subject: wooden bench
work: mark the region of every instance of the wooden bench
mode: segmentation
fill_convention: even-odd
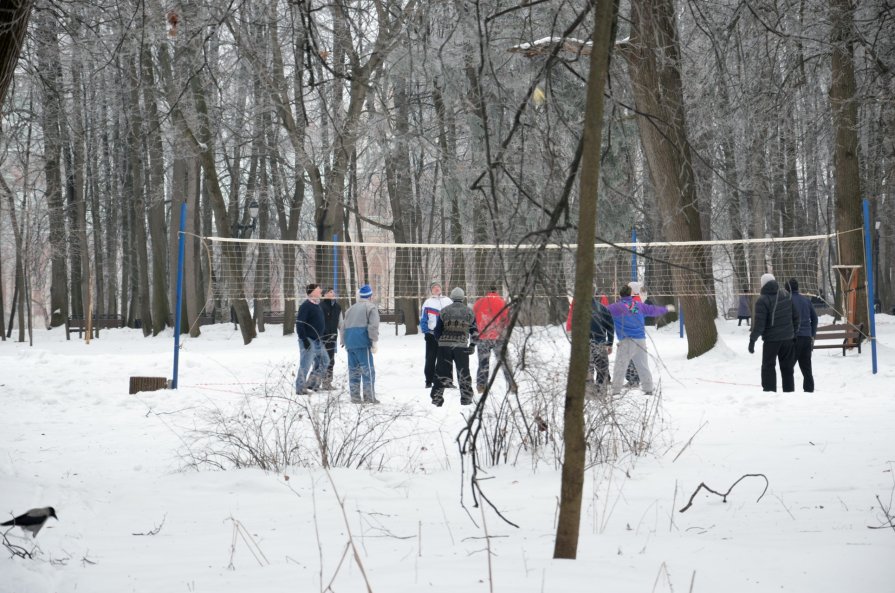
[[[842,348],[844,357],[846,354],[846,350],[852,348],[857,348],[860,355],[861,351],[861,344],[864,338],[863,323],[857,326],[846,323],[823,326],[819,326],[814,340],[813,349]],[[827,344],[818,344],[822,341],[836,341],[841,343]]]
[[[263,320],[265,324],[283,324],[285,320],[285,310],[274,310],[272,311],[265,311],[263,314]]]
[[[198,317],[197,324],[198,326],[211,325],[216,323],[213,315],[201,315]]]
[[[406,326],[403,310],[382,310],[380,313],[380,323],[395,323],[395,335],[398,336],[398,326],[402,324]]]
[[[103,329],[120,328],[124,327],[124,321],[122,315],[112,314],[103,314],[99,315],[94,315],[91,320],[92,329]],[[87,326],[86,321],[83,315],[73,315],[68,318],[66,333],[68,338],[71,330],[77,329],[79,340],[82,336],[82,332],[86,331]]]

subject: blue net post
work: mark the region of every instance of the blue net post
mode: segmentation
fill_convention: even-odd
[[[872,374],[877,374],[878,370],[875,325],[875,286],[873,270],[872,233],[875,229],[872,229],[870,213],[870,203],[868,199],[863,199],[863,206],[864,237],[865,249],[865,266],[867,282],[867,297],[869,313],[869,338],[871,346]]]
[[[633,245],[632,250],[632,275],[631,280],[636,282],[638,280],[637,265],[637,255],[636,251],[637,237],[636,228],[632,228],[632,236],[631,241]]]
[[[180,334],[182,310],[182,293],[183,277],[185,242],[185,225],[187,210],[187,205],[185,202],[181,205],[178,248],[178,268],[176,288],[176,306],[174,336],[174,345],[173,374],[171,384],[171,389],[177,389],[178,383],[178,372],[179,356]]]

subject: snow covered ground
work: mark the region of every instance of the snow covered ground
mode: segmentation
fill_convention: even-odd
[[[802,394],[799,370],[795,394],[764,394],[759,387],[760,356],[746,353],[748,328],[719,320],[720,343],[711,353],[690,362],[675,326],[651,332],[651,354],[660,356],[661,405],[652,452],[588,470],[578,560],[552,560],[560,476],[549,452],[486,469],[485,493],[518,528],[510,526],[489,509],[473,508],[455,439],[464,422],[457,390],[448,390],[445,408],[432,408],[422,381],[423,338],[398,336],[386,325],[376,360],[379,405],[375,407],[393,441],[370,458],[385,471],[287,468],[282,470],[189,468],[203,454],[195,430],[205,428],[210,412],[277,415],[278,409],[257,409],[258,392],[290,391],[296,344],[275,325],[247,347],[229,324],[203,328],[202,338],[185,340],[181,355],[180,389],[127,395],[129,376],[171,376],[172,338],[144,338],[138,330],[108,330],[90,344],[65,341],[63,331],[37,332],[34,347],[7,341],[0,344],[0,515],[7,517],[33,507],[53,505],[59,515],[39,534],[34,559],[15,558],[0,548],[0,592],[138,592],[353,591],[371,591],[636,592],[895,592],[895,528],[869,529],[886,523],[879,501],[895,515],[895,318],[881,315],[878,319],[880,373],[872,376],[869,346],[861,354],[822,349],[813,355],[817,392]],[[569,345],[558,327],[536,335],[543,363],[561,367]],[[678,513],[701,482],[722,493],[744,474],[767,475],[768,490],[762,478],[746,478],[734,488],[726,502],[702,490],[685,513]],[[346,404],[332,414],[348,423],[357,411]],[[6,537],[29,550],[33,544],[15,529]],[[344,388],[345,355],[340,354],[336,369]],[[522,392],[543,387],[523,379]],[[363,572],[348,547],[353,541]]]

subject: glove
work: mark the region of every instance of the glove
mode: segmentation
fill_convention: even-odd
[[[302,344],[305,350],[312,348],[311,347],[311,343],[310,339],[306,338],[302,338]]]
[[[676,307],[672,304],[666,306],[667,312],[674,312],[676,311]]]
[[[750,340],[748,348],[748,350],[750,354],[754,354],[755,350],[755,341]]]
[[[612,345],[608,345],[607,348],[607,355],[613,354],[612,353],[613,347]]]
[[[377,351],[377,344],[374,342],[371,346],[371,351],[374,355]]]

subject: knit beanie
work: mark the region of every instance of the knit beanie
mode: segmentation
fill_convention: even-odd
[[[767,283],[771,281],[775,281],[775,278],[773,274],[769,273],[765,273],[765,274],[761,276],[760,283],[760,287],[763,288]]]
[[[373,293],[371,286],[367,284],[360,287],[358,292],[358,296],[363,299],[367,299],[371,297]]]
[[[788,282],[788,286],[790,291],[793,292],[798,292],[799,288],[799,286],[798,282],[795,278],[791,278]]]
[[[450,296],[453,301],[461,301],[465,298],[465,294],[462,288],[456,287],[451,291]]]

